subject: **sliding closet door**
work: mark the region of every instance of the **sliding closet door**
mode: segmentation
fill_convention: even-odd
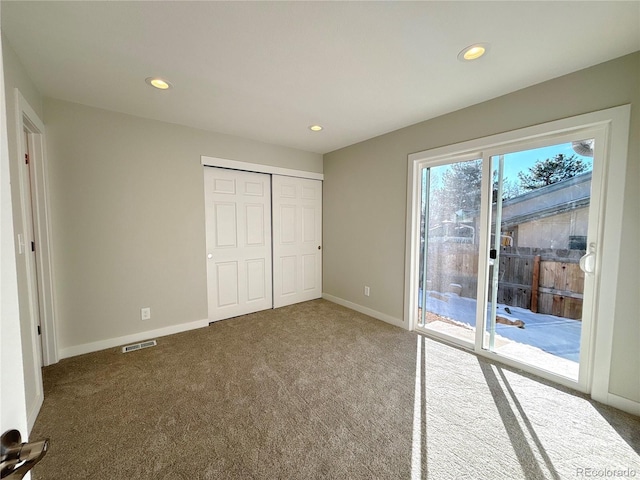
[[[214,321],[272,308],[271,205],[270,175],[264,174],[206,167],[205,172],[205,197],[208,302],[209,320]]]
[[[320,298],[322,294],[322,182],[318,180],[272,175],[273,197],[273,250],[274,268],[273,275],[274,307],[279,307],[309,300]]]

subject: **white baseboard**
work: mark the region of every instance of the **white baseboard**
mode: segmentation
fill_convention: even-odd
[[[71,357],[137,342],[159,337],[170,335],[196,329],[205,327],[209,325],[209,320],[207,319],[162,328],[104,340],[60,349],[59,352],[60,359]]]
[[[608,404],[608,405],[618,409],[632,414],[640,417],[640,403],[611,393],[607,394],[607,401],[602,403]]]
[[[402,320],[366,307],[343,299],[323,292],[322,298],[332,302],[356,311],[401,328],[408,329]]]
[[[28,409],[27,416],[27,423],[28,433],[30,434],[44,401],[44,395],[41,389],[40,392],[37,396],[32,406]]]

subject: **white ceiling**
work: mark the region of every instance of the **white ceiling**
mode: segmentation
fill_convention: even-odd
[[[640,50],[640,1],[627,2],[271,2],[2,2],[2,30],[43,95],[73,102],[320,153],[324,153],[571,72]],[[457,54],[464,47],[477,42],[490,42],[492,48],[483,59],[466,64],[457,60]],[[146,86],[145,77],[165,76],[175,87],[163,93]],[[326,130],[316,134],[306,128],[317,122]]]

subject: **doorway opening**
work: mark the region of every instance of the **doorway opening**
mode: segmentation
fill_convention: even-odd
[[[25,120],[23,133],[24,139],[23,147],[24,167],[23,185],[25,204],[24,233],[23,248],[26,259],[29,303],[30,314],[35,338],[34,344],[35,354],[33,358],[37,358],[37,366],[45,366],[44,362],[40,298],[41,294],[39,287],[40,281],[38,269],[38,248],[36,241],[38,227],[34,220],[37,214],[34,208],[35,198],[35,175],[33,171],[32,163],[35,159],[33,144],[35,140],[34,136],[39,134],[30,132]]]
[[[17,230],[17,252],[16,261],[18,265],[19,293],[24,310],[21,318],[22,348],[28,428],[30,432],[44,399],[41,367],[58,362],[58,357],[55,324],[55,317],[49,204],[47,186],[48,179],[45,152],[45,127],[39,117],[16,88],[16,110],[15,125],[17,137],[17,183],[19,191],[20,224],[21,228]]]

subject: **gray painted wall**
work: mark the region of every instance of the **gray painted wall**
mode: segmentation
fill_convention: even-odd
[[[400,320],[403,316],[407,163],[408,154],[628,103],[632,103],[629,154],[625,189],[624,226],[616,311],[610,392],[640,402],[640,306],[639,301],[640,259],[637,245],[640,231],[640,69],[640,52],[633,54],[531,87],[324,155],[324,292]],[[371,297],[365,297],[362,290],[365,284],[371,286]]]
[[[62,101],[46,99],[44,105],[47,138],[57,304],[59,345],[62,349],[150,330],[207,319],[203,167],[199,156],[204,155],[322,173],[322,159],[320,155],[102,110]],[[142,322],[140,318],[140,307],[151,307],[152,319]]]

